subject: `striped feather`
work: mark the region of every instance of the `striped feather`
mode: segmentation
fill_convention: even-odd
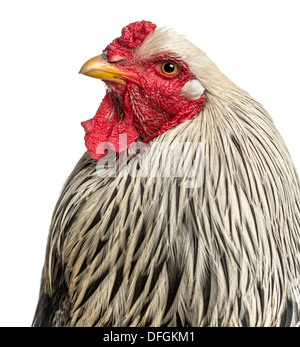
[[[300,277],[300,190],[299,181],[287,149],[267,112],[245,92],[230,82],[202,52],[194,62],[190,61],[197,49],[193,47],[184,57],[205,89],[206,105],[198,116],[159,136],[147,145],[147,149],[129,157],[127,164],[130,170],[138,164],[143,169],[151,162],[156,169],[163,168],[166,162],[166,151],[160,145],[191,142],[190,155],[197,159],[197,143],[203,143],[203,185],[195,188],[187,188],[190,177],[143,176],[140,170],[135,178],[128,174],[101,178],[97,173],[97,163],[85,153],[66,182],[53,214],[42,278],[41,293],[33,325],[100,326],[300,326],[300,301],[292,295],[291,284]],[[165,40],[155,41],[156,35],[172,36],[167,30],[150,35],[138,52],[140,59],[147,59],[146,52],[161,50]],[[170,159],[178,159],[178,154],[169,151]],[[172,169],[179,164],[175,160],[171,160]],[[179,48],[187,40],[180,38]],[[153,151],[153,141],[158,144]]]

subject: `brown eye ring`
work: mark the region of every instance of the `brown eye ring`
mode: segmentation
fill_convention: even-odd
[[[175,75],[178,71],[178,66],[173,62],[170,61],[162,63],[161,68],[162,73],[168,76],[170,76]]]

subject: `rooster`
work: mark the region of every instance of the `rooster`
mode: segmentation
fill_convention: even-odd
[[[300,324],[300,229],[300,187],[298,177],[288,151],[271,118],[261,105],[230,81],[205,54],[185,38],[167,29],[158,29],[150,22],[142,21],[127,25],[119,37],[104,49],[102,54],[86,62],[80,70],[82,74],[103,80],[107,88],[106,94],[94,118],[83,122],[87,151],[79,161],[65,184],[54,211],[49,234],[38,302],[33,322],[33,326],[291,326]],[[197,166],[193,173],[202,175],[192,181],[191,168]],[[181,171],[185,159],[191,169]],[[168,175],[162,170],[170,163]]]

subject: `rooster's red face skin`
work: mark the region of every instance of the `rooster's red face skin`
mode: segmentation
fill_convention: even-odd
[[[108,145],[113,151],[120,152],[126,150],[135,140],[140,139],[146,143],[162,133],[196,115],[200,112],[204,104],[204,95],[195,101],[181,94],[186,83],[194,79],[186,63],[172,52],[166,52],[156,55],[145,61],[137,59],[134,52],[155,29],[156,25],[144,21],[131,24],[122,29],[122,36],[113,41],[104,51],[102,58],[122,73],[122,83],[111,80],[104,80],[107,86],[107,92],[94,118],[82,123],[86,133],[85,142],[89,154],[93,159],[98,160],[105,155],[104,147]],[[165,66],[173,67],[175,71],[164,71]],[[120,141],[120,135],[127,137],[127,141]]]

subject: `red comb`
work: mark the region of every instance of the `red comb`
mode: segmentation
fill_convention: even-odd
[[[135,22],[128,25],[122,29],[122,36],[118,38],[117,39],[118,43],[128,48],[135,48],[143,42],[148,35],[156,29],[156,25],[152,23],[149,21],[142,21],[138,22]]]
[[[108,55],[108,61],[112,61],[114,57],[130,57],[132,54],[131,50],[139,46],[145,39],[148,35],[156,29],[156,25],[148,21],[142,21],[138,22],[135,22],[128,25],[122,29],[122,36],[116,39],[104,50]]]

